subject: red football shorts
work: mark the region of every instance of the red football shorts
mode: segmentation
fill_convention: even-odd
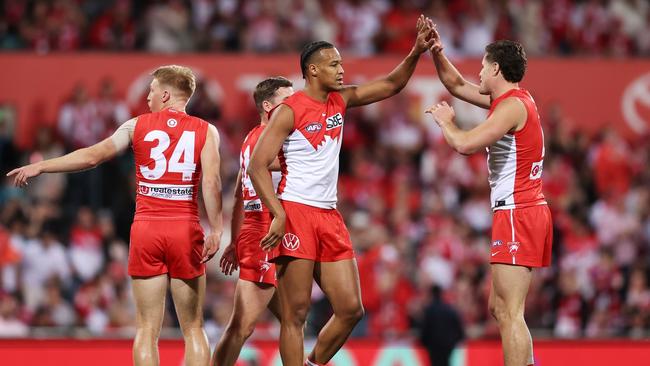
[[[528,207],[502,210],[495,211],[493,215],[491,254],[490,263],[503,263],[531,267],[545,267],[550,265],[553,234],[551,214],[547,204]]]
[[[331,262],[355,258],[350,237],[341,215],[336,209],[325,209],[283,200],[282,204],[286,213],[286,229],[285,234],[280,243],[273,251],[273,259],[282,256],[286,256],[312,260],[318,262]]]
[[[171,278],[190,279],[197,277],[205,273],[205,264],[201,263],[204,240],[203,229],[197,221],[180,221],[136,220],[131,226],[128,270],[129,276],[148,277],[168,273]]]
[[[267,234],[272,217],[270,213],[264,212],[252,212],[246,214],[239,234],[236,240],[237,253],[239,264],[239,278],[248,281],[276,285],[275,274],[275,265],[269,262],[270,253],[263,250],[260,245],[262,238]]]

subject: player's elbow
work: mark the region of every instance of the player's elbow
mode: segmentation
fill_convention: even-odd
[[[454,148],[457,152],[463,155],[470,155],[476,153],[478,150],[478,148],[467,143],[458,143]]]
[[[252,158],[251,159],[249,163],[248,173],[250,177],[253,182],[257,181],[261,173],[268,170],[270,163],[266,164],[262,161],[260,159]]]
[[[90,168],[94,168],[96,167],[103,162],[101,155],[92,149],[86,149],[84,156],[85,157],[84,162],[85,168],[90,169]]]

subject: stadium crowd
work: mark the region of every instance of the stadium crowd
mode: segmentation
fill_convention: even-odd
[[[352,335],[399,340],[415,333],[432,285],[442,288],[446,300],[458,309],[469,337],[498,337],[498,330],[487,309],[491,214],[484,153],[466,157],[453,152],[442,140],[438,127],[423,116],[421,102],[404,92],[376,106],[350,110],[346,117],[339,186],[339,209],[347,222],[357,254],[366,315]],[[557,104],[539,106],[546,135],[545,192],[554,216],[555,236],[552,267],[537,271],[528,300],[527,319],[535,334],[562,337],[650,337],[650,155],[650,145],[643,139],[625,139],[611,128],[589,136],[578,129]],[[0,188],[0,336],[57,335],[132,336],[135,313],[126,269],[129,231],[134,209],[133,156],[126,154],[93,170],[71,175],[47,174],[33,180],[26,190],[11,187],[11,180],[4,179]],[[13,145],[12,125],[15,117],[9,104],[0,107],[0,174],[24,163],[52,157],[96,142],[109,135],[119,122],[134,113],[106,78],[93,94],[87,86],[78,85],[61,109],[54,128],[39,128],[32,148],[22,151]],[[238,120],[222,118],[221,105],[211,102],[201,83],[187,111],[216,125],[220,132],[226,219],[228,223],[241,140],[257,118],[253,102]],[[210,339],[215,342],[230,314],[235,281],[220,274],[214,258],[209,266],[205,318]],[[323,295],[315,290],[307,333],[313,337],[331,312]],[[253,337],[277,337],[278,325],[269,314]],[[176,336],[179,329],[172,311],[167,310],[164,326]],[[230,239],[226,231],[221,247]]]
[[[415,21],[420,13],[432,17],[441,31],[449,55],[482,56],[484,45],[496,39],[511,39],[521,41],[529,55],[609,55],[615,57],[650,55],[650,7],[645,0],[517,0],[510,1],[464,0],[228,0],[111,0],[5,0],[0,7],[0,50],[31,50],[41,53],[87,50],[114,51],[144,51],[165,53],[222,51],[231,52],[292,52],[312,39],[334,41],[346,54],[367,55],[379,53],[407,53],[415,36]]]

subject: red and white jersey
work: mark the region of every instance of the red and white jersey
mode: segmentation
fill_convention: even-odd
[[[243,142],[240,154],[240,167],[242,172],[241,183],[242,187],[243,205],[245,212],[268,212],[268,210],[261,201],[254,188],[251,180],[248,174],[248,169],[252,153],[258,140],[266,125],[259,124],[248,133]],[[277,190],[278,185],[281,178],[280,172],[271,172],[274,190]]]
[[[203,120],[172,109],[166,109],[160,112],[144,114],[138,117],[134,130],[132,143],[135,159],[137,192],[135,220],[199,219],[197,205],[198,185],[201,178],[201,167],[200,156],[205,143],[209,124]]]
[[[328,209],[336,208],[337,196],[337,186],[339,167],[339,154],[342,143],[344,118],[346,110],[346,103],[338,91],[329,93],[325,104],[308,96],[304,92],[300,91],[287,98],[283,103],[292,109],[294,117],[294,124],[293,129],[284,142],[278,157],[281,165],[282,178],[278,187],[277,192],[280,199]]]
[[[519,131],[506,134],[494,144],[487,148],[488,156],[489,183],[491,188],[491,203],[493,210],[518,208],[532,206],[546,203],[542,190],[542,176],[544,153],[544,137],[539,115],[534,101],[529,92],[523,89],[512,89],[492,102],[489,114],[491,114],[500,102],[510,97],[517,98],[523,102],[527,112],[527,119],[523,128]]]

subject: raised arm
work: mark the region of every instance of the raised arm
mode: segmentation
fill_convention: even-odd
[[[527,117],[527,112],[522,102],[515,98],[508,98],[501,102],[487,120],[470,130],[466,131],[458,128],[454,121],[455,115],[453,108],[445,102],[436,105],[427,110],[426,113],[431,113],[442,131],[446,141],[453,149],[462,154],[467,155],[472,154],[493,144],[506,134],[512,132],[520,130],[523,126]]]
[[[260,137],[251,156],[249,166],[248,172],[256,192],[264,204],[270,211],[274,218],[272,222],[267,235],[261,240],[261,245],[264,250],[269,250],[278,245],[284,234],[286,219],[285,213],[282,206],[276,196],[269,171],[269,167],[272,163],[278,154],[286,137],[291,133],[293,127],[294,121],[293,111],[287,105],[280,105],[274,113],[268,125]]]
[[[209,125],[205,144],[201,152],[202,180],[201,184],[202,190],[202,194],[210,228],[210,233],[206,236],[202,256],[202,262],[207,262],[218,250],[223,230],[222,213],[222,187],[220,175],[220,160],[219,149],[220,139],[217,129],[213,125]]]
[[[443,46],[439,35],[434,25],[430,19],[427,19],[428,27],[432,30],[434,42],[431,48],[431,55],[439,78],[448,91],[454,96],[462,100],[482,108],[489,109],[491,101],[489,95],[484,95],[479,92],[479,86],[466,80],[445,55],[443,51]]]
[[[404,88],[415,70],[416,66],[421,54],[430,48],[433,43],[431,29],[427,26],[425,18],[421,15],[417,22],[418,35],[415,44],[407,57],[393,70],[388,75],[376,80],[358,86],[354,85],[345,87],[341,93],[348,107],[352,107],[364,105],[379,101],[395,95]]]
[[[15,176],[14,181],[15,186],[20,187],[26,186],[29,178],[35,177],[43,173],[75,172],[90,169],[114,157],[119,153],[127,149],[132,138],[136,119],[134,118],[126,122],[116,130],[113,135],[96,144],[89,147],[79,149],[60,157],[46,160],[21,167],[13,170],[6,175],[9,176]]]

